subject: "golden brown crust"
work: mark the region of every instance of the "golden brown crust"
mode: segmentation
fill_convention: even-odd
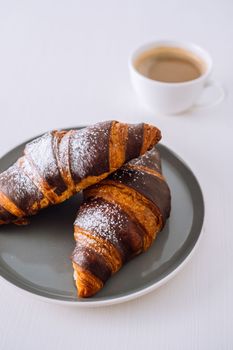
[[[78,296],[82,298],[89,297],[97,293],[103,286],[103,282],[97,277],[92,274],[88,271],[87,270],[83,270],[79,265],[73,262],[74,275],[76,275],[75,281],[78,292]]]
[[[161,137],[161,133],[159,129],[155,130],[152,125],[146,124],[144,124],[143,144],[143,145],[141,149],[140,155],[142,155],[147,151],[149,150],[160,141]]]
[[[10,213],[18,217],[22,217],[25,216],[25,213],[12,202],[5,194],[0,192],[0,202],[2,207]]]
[[[128,125],[123,123],[113,122],[111,129],[111,133],[109,143],[109,155],[110,171],[114,171],[120,167],[125,161],[125,156],[126,144],[128,129]]]
[[[15,215],[18,219],[16,223],[25,222],[25,217],[34,214],[39,210],[48,206],[48,205],[60,203],[67,199],[77,192],[82,190],[100,181],[105,178],[112,172],[124,164],[126,159],[131,159],[137,157],[141,151],[150,148],[160,137],[160,131],[156,128],[152,126],[148,128],[146,124],[130,125],[113,121],[108,121],[91,126],[81,130],[59,131],[54,131],[46,134],[34,140],[26,145],[24,155],[15,164],[0,175],[0,191],[2,194],[0,201],[0,205],[8,212],[14,216],[6,218],[6,213],[0,212],[0,224],[6,223],[15,222]],[[134,135],[139,135],[143,132],[144,138]]]
[[[95,188],[85,191],[85,198],[97,197],[105,199],[109,202],[116,203],[135,221],[142,225],[146,233],[144,236],[143,250],[146,251],[150,246],[155,238],[157,234],[161,229],[162,225],[162,218],[158,208],[153,205],[149,200],[136,191],[122,184],[114,182],[115,181],[105,180],[99,187]]]
[[[54,152],[60,173],[69,190],[70,195],[72,194],[70,193],[75,193],[75,185],[72,178],[70,171],[69,160],[69,146],[70,136],[74,131],[75,130],[73,130],[67,131],[55,131],[55,136],[53,145],[54,147]],[[66,144],[66,147],[62,147],[65,153],[65,157],[63,154],[62,156],[64,160],[64,157],[67,161],[65,164],[65,166],[61,164],[61,158],[59,155],[59,146],[61,141]]]
[[[74,236],[76,241],[80,244],[85,243],[86,245],[87,246],[91,248],[98,253],[102,255],[106,263],[109,267],[111,269],[112,273],[114,273],[118,271],[122,265],[122,259],[120,255],[118,250],[112,244],[106,240],[100,237],[94,236],[92,233],[77,226],[75,226],[74,229]]]
[[[81,181],[80,183],[76,185],[75,190],[77,192],[81,191],[89,187],[90,186],[95,184],[106,178],[109,174],[110,173],[106,172],[98,176],[89,176]]]
[[[73,256],[73,262],[77,263],[82,270],[82,289],[84,289],[85,279],[85,274],[87,274],[86,280],[89,280],[89,273],[92,277],[92,282],[95,277],[104,284],[111,275],[117,272],[124,263],[139,254],[145,251],[150,247],[157,235],[162,229],[170,212],[170,191],[161,172],[161,164],[158,151],[152,150],[145,155],[141,157],[136,161],[129,162],[115,173],[104,180],[84,191],[84,195],[85,201],[79,210],[74,227],[75,231],[76,247]],[[95,291],[91,289],[90,282],[84,293],[78,291],[79,296],[89,297],[93,295],[102,288],[100,283],[98,287],[93,283]],[[79,289],[80,284],[78,273],[76,276],[76,284]],[[122,258],[120,262],[115,258],[117,252]],[[112,253],[110,251],[109,246],[115,247]]]
[[[46,207],[49,203],[54,204],[58,202],[59,198],[54,192],[49,185],[45,179],[40,176],[35,167],[33,162],[30,158],[30,156],[26,157],[22,157],[18,160],[18,164],[19,166],[24,172],[32,181],[35,185],[43,194],[46,199],[47,197],[47,199],[46,203],[44,200],[44,204]],[[28,163],[27,165],[25,164]]]

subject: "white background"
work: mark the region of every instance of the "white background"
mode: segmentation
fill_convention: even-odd
[[[232,100],[233,84],[233,0],[214,0],[170,1],[164,0],[110,1],[47,0],[33,1],[0,1],[0,6],[0,155],[26,139],[50,129],[90,123],[101,120],[114,118],[129,122],[146,121],[154,123],[163,131],[163,142],[174,150],[190,165],[200,181],[205,196],[206,214],[203,238],[194,256],[181,273],[166,285],[149,295],[125,304],[96,309],[79,309],[44,303],[25,295],[19,295],[13,287],[0,283],[0,349],[142,349],[233,349],[232,323],[233,319],[233,214],[233,158],[233,104]],[[163,116],[150,114],[140,105],[131,88],[128,76],[127,60],[131,51],[141,43],[160,38],[182,39],[198,43],[209,51],[214,61],[214,77],[222,82],[227,92],[227,97],[221,105],[208,110],[192,112],[178,116]]]

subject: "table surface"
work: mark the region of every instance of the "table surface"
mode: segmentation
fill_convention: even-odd
[[[200,181],[205,196],[206,214],[202,240],[192,259],[173,280],[150,294],[128,303],[102,308],[88,309],[60,306],[40,301],[23,293],[19,294],[13,287],[0,280],[0,349],[126,349],[138,349],[142,347],[161,349],[232,349],[233,295],[233,223],[230,216],[233,209],[233,187],[229,185],[233,177],[232,151],[233,147],[233,101],[231,97],[233,90],[232,62],[233,54],[232,38],[233,34],[233,4],[231,0],[159,1],[155,0],[95,1],[23,1],[0,1],[0,113],[1,123],[0,156],[22,141],[50,129],[89,124],[100,120],[117,119],[130,122],[146,121],[156,124],[163,131],[163,143],[173,149],[189,164]],[[224,102],[218,106],[200,111],[196,110],[179,116],[163,116],[150,113],[141,106],[134,93],[129,82],[127,60],[131,51],[142,43],[162,38],[181,39],[198,43],[209,51],[214,61],[214,77],[222,83],[227,93]]]

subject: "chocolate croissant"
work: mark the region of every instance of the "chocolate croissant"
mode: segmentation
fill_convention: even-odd
[[[23,224],[27,223],[26,217],[35,214],[39,210],[53,204],[60,203],[79,191],[103,179],[120,167],[127,161],[144,153],[159,141],[161,137],[160,131],[155,127],[144,123],[136,125],[125,124],[115,121],[106,121],[80,130],[56,131],[49,132],[31,142],[26,145],[23,156],[14,164],[0,175],[0,224],[10,223]]]
[[[142,156],[129,162],[106,179],[84,191],[85,201],[80,208],[74,224],[74,234],[76,242],[76,246],[72,256],[72,260],[74,271],[74,277],[79,297],[90,297],[100,290],[111,275],[117,272],[124,264],[135,256],[145,251],[150,247],[157,235],[163,228],[170,213],[171,196],[169,188],[162,174],[159,152],[154,148]]]

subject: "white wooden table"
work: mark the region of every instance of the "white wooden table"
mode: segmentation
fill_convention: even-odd
[[[130,122],[145,121],[155,123],[163,132],[163,142],[174,150],[190,165],[200,181],[205,196],[206,214],[203,237],[200,245],[194,256],[181,273],[166,285],[146,296],[125,304],[95,309],[71,308],[44,303],[25,294],[19,295],[13,287],[0,283],[0,349],[8,350],[21,349],[142,349],[233,349],[232,323],[233,319],[233,188],[232,184],[233,174],[233,76],[232,72],[233,52],[233,4],[231,0],[160,1],[156,0],[118,1],[51,1],[0,1],[0,156],[22,141],[49,129],[66,127],[114,118]],[[162,38],[169,38],[193,41],[206,48],[212,54],[215,66],[214,77],[223,82],[228,95],[222,104],[214,108],[173,117],[153,115],[140,106],[130,86],[127,65],[128,56],[132,49],[144,42]]]

